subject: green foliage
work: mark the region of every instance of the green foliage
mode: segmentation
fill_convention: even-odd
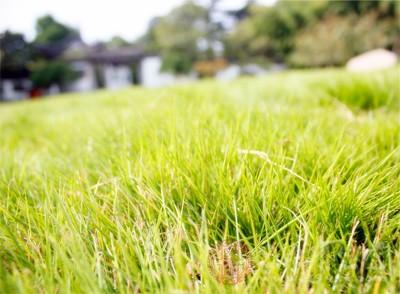
[[[159,44],[158,44],[155,30],[162,18],[160,17],[154,17],[149,23],[147,30],[143,36],[142,36],[133,43],[136,43],[134,44],[143,48],[148,52],[152,53],[157,52],[161,49]]]
[[[319,81],[315,83],[315,88],[320,89],[330,97],[338,100],[344,103],[350,108],[367,110],[384,106],[393,109],[400,109],[400,87],[392,87],[396,81],[399,82],[399,68],[396,70],[379,72],[371,74],[372,73],[364,74],[356,73],[350,74],[346,73],[338,74],[336,77],[327,79],[324,75]]]
[[[342,66],[352,57],[359,54],[373,49],[390,47],[392,43],[393,27],[391,21],[382,20],[378,20],[375,12],[360,18],[355,15],[350,15],[346,17],[332,16],[327,17],[315,25],[302,31],[296,36],[295,43],[295,49],[288,62],[293,66],[300,67]]]
[[[66,62],[61,60],[57,60],[53,61],[48,61],[36,62],[32,67],[31,82],[37,87],[42,87],[44,88],[49,87],[53,84],[57,84],[62,87],[66,82],[72,81],[79,77],[79,74],[71,69],[70,65]]]
[[[155,30],[156,37],[161,47],[167,50],[178,50],[182,51],[186,50],[190,52],[197,52],[197,45],[196,43],[197,39],[203,35],[206,29],[206,13],[205,9],[190,2],[187,2],[182,5],[174,9],[166,16],[162,18],[158,23]]]
[[[199,58],[201,52],[198,47],[197,43],[198,39],[206,34],[207,30],[207,14],[204,8],[188,1],[171,11],[167,16],[157,19],[150,25],[148,33],[142,42],[147,42],[147,47],[149,50],[158,49],[163,57],[163,70],[170,71],[176,73],[186,73],[190,71],[195,60]]]
[[[163,61],[161,70],[167,72],[171,72],[175,74],[189,73],[192,68],[192,60],[188,54],[181,52],[176,52],[170,51],[168,50],[163,56]]]
[[[274,61],[282,62],[288,54],[292,51],[294,44],[294,39],[297,32],[302,28],[313,23],[319,17],[323,10],[325,2],[317,1],[297,2],[299,1],[281,1],[271,7],[258,6],[254,5],[250,8],[250,17],[238,24],[233,35],[227,39],[228,56],[240,59],[245,59],[249,57],[260,56],[268,59]]]
[[[55,42],[60,41],[75,32],[73,29],[57,21],[50,15],[46,15],[38,19],[36,23],[36,27],[37,35],[34,42],[44,43]]]
[[[156,90],[137,88],[116,92],[101,91],[90,94],[67,94],[57,98],[0,105],[0,293],[179,293],[399,293],[400,251],[400,136],[399,108],[382,108],[354,113],[333,99],[327,99],[325,91],[317,85],[325,79],[332,81],[354,83],[361,93],[373,78],[375,86],[383,74],[389,88],[398,89],[397,68],[385,73],[379,72],[358,76],[335,70],[291,72],[259,78],[244,78],[227,83],[208,81]],[[231,286],[219,284],[207,270],[208,251],[223,239],[245,243],[250,251],[253,270],[242,284]],[[201,283],[195,281],[188,272],[186,263],[193,265],[200,263]],[[341,95],[356,93],[353,89],[347,94],[342,86]]]
[[[285,62],[296,67],[342,66],[347,60],[357,54],[380,47],[384,47],[400,53],[400,25],[399,21],[400,11],[400,1],[352,1],[279,1],[272,7],[252,6],[250,10],[250,17],[238,24],[233,34],[226,39],[227,57],[248,61],[256,57],[261,57],[276,62]]]
[[[392,18],[398,16],[400,8],[400,2],[395,0],[380,0],[372,1],[356,0],[334,1],[332,0],[327,3],[327,12],[331,14],[347,15],[351,14],[364,15],[373,12],[378,13],[382,17],[390,17]]]
[[[30,78],[34,86],[45,88],[55,84],[59,85],[62,90],[65,83],[73,80],[79,77],[79,74],[72,69],[68,63],[62,60],[50,59],[45,56],[41,56],[41,52],[37,52],[29,66],[31,70],[31,74]],[[73,34],[76,34],[76,31],[66,25],[62,24],[57,21],[49,14],[38,19],[36,25],[37,35],[33,43],[47,46],[51,49],[54,44],[58,44]],[[62,53],[62,46],[57,46],[61,48],[54,50],[52,58],[56,57]]]
[[[0,59],[1,72],[19,72],[27,70],[27,63],[31,56],[32,52],[31,47],[25,40],[23,34],[14,33],[7,31],[0,35],[1,52]]]

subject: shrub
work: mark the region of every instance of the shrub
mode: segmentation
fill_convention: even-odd
[[[194,66],[194,67],[201,77],[207,77],[214,76],[218,71],[223,69],[227,67],[228,66],[228,62],[224,59],[219,58],[221,59],[207,60],[197,61]]]
[[[192,63],[190,58],[187,54],[183,54],[178,52],[169,52],[165,54],[164,53],[163,58],[162,71],[171,72],[175,74],[185,74],[189,72],[192,68]]]
[[[53,84],[57,84],[61,86],[65,83],[75,80],[79,77],[79,73],[75,72],[68,63],[63,61],[57,60],[55,61],[37,62],[32,68],[32,72],[31,79],[33,83],[36,87],[42,87],[44,88],[49,87]]]

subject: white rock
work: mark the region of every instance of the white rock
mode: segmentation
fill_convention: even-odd
[[[264,68],[257,64],[247,64],[243,66],[242,67],[242,74],[246,75],[250,75],[257,76],[262,75],[266,73],[266,71]]]
[[[232,64],[226,68],[217,72],[215,77],[219,80],[231,80],[237,78],[239,75],[240,77],[241,70],[240,66],[236,65],[237,64]]]
[[[370,51],[366,52],[353,58],[348,61],[346,66],[348,71],[355,72],[365,72],[384,69],[396,65],[397,61],[397,55],[394,53],[384,49],[377,49]]]

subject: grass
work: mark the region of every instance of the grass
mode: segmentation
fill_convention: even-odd
[[[227,83],[208,81],[154,90],[134,88],[117,92],[102,91],[90,94],[70,94],[48,99],[0,105],[0,292],[5,293],[196,293],[309,293],[342,292],[391,293],[400,292],[400,154],[399,67],[388,71],[356,76],[337,70],[292,72],[260,78],[245,78]],[[237,241],[248,249],[247,257],[252,267],[245,280],[235,285],[221,284],[208,268],[208,252],[218,244],[230,244]],[[373,101],[360,104],[354,99],[365,92],[364,99]]]
[[[395,71],[382,72],[379,74],[372,74],[367,73],[363,74],[357,73],[337,76],[333,78],[326,77],[323,81],[319,80],[318,82],[323,91],[328,95],[335,98],[349,106],[355,109],[373,109],[385,106],[398,109],[400,105],[399,93],[400,73],[398,68],[397,74]]]

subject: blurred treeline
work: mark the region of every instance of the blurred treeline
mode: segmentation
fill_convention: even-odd
[[[209,60],[219,56],[240,63],[248,63],[252,62],[264,64],[275,63],[284,63],[291,67],[311,67],[342,66],[352,57],[363,52],[377,48],[385,48],[399,53],[400,49],[400,1],[393,0],[385,1],[359,1],[355,0],[339,1],[326,0],[318,1],[281,1],[270,7],[255,4],[251,1],[240,11],[242,20],[237,23],[233,30],[226,32],[216,26],[210,18],[209,8],[187,3],[175,9],[165,17],[157,18],[151,23],[148,31],[140,41],[149,50],[155,50],[162,53],[165,68],[177,72],[183,72],[191,69],[196,61],[203,60]],[[222,53],[216,52],[212,45],[214,40],[221,41],[224,49]],[[204,48],[195,45],[200,36],[206,41]]]
[[[377,48],[385,48],[399,53],[400,47],[399,37],[400,27],[399,19],[400,13],[400,1],[360,1],[352,0],[350,1],[279,1],[273,7],[251,6],[249,17],[237,25],[235,32],[226,39],[227,56],[243,60],[250,56],[274,62],[283,62],[293,67],[310,67],[339,66],[343,65],[352,57],[363,52]]]
[[[242,64],[254,63],[264,65],[279,63],[292,67],[313,67],[342,66],[354,55],[376,48],[385,48],[400,53],[400,1],[393,0],[365,1],[355,0],[335,1],[331,0],[311,1],[278,1],[272,6],[262,6],[250,1],[241,9],[230,13],[236,16],[236,24],[228,29],[219,21],[214,19],[213,13],[219,0],[198,2],[187,1],[164,16],[155,18],[150,22],[147,32],[137,40],[128,41],[116,36],[101,45],[111,49],[128,46],[137,46],[147,52],[160,54],[163,60],[163,70],[181,74],[196,69],[202,76],[210,76],[231,62]],[[37,37],[31,42],[26,42],[24,35],[8,32],[1,34],[1,70],[30,71],[34,85],[41,87],[74,79],[74,74],[69,68],[67,63],[41,55],[34,49],[43,44],[54,44],[63,39],[80,33],[74,29],[58,22],[50,16],[44,16],[36,22]]]

